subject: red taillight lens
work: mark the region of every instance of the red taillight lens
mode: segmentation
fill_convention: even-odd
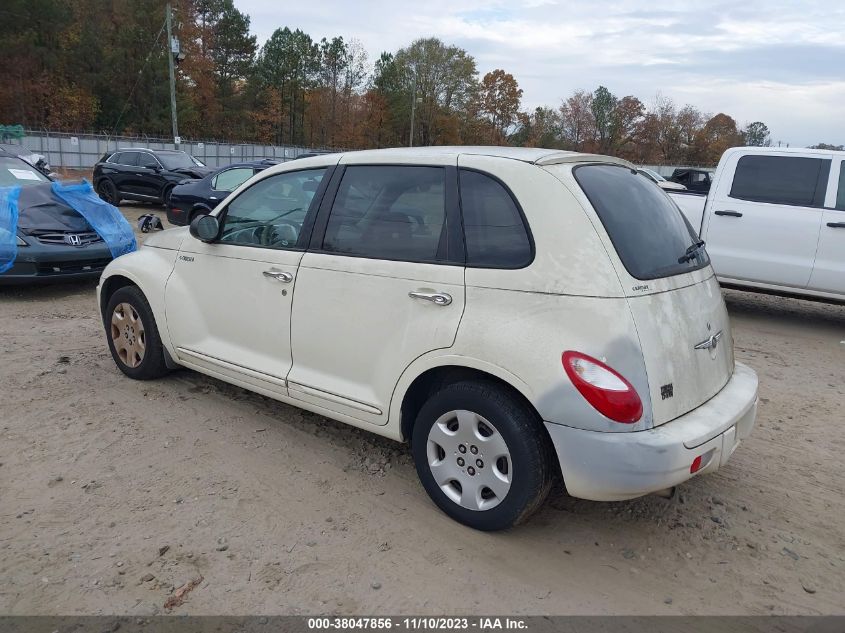
[[[562,354],[563,367],[575,387],[593,407],[609,419],[622,423],[635,423],[642,417],[643,409],[641,399],[632,385],[620,374],[602,362],[579,352],[567,351]]]

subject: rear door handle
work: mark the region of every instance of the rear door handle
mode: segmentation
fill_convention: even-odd
[[[730,210],[717,210],[714,215],[725,216],[738,217],[742,217],[743,214],[739,212]]]
[[[826,224],[828,225],[826,226],[833,228],[845,228],[845,222],[830,222]]]
[[[271,278],[284,283],[289,283],[293,281],[293,275],[287,272],[270,270],[265,270],[262,274],[266,277]]]
[[[408,293],[408,296],[412,298],[431,302],[439,306],[449,306],[452,302],[452,296],[446,293],[439,293],[417,292],[413,291]]]

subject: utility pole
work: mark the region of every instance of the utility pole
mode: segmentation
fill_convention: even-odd
[[[412,108],[411,113],[410,128],[409,147],[413,147],[414,131],[415,109],[416,100],[417,80],[417,74],[416,67],[414,67],[414,81],[412,95]]]
[[[178,54],[178,44],[174,42],[172,34],[172,13],[171,4],[169,1],[166,5],[167,54],[168,58],[171,108],[172,132],[176,148],[178,149],[180,142],[178,131],[174,65],[174,54]]]

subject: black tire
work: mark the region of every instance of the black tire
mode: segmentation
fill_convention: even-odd
[[[192,209],[189,215],[187,220],[187,224],[190,225],[196,217],[198,217],[201,215],[206,215],[210,213],[206,208],[202,207],[197,207]]]
[[[453,519],[478,530],[491,531],[507,529],[527,519],[544,502],[554,479],[553,453],[539,419],[533,410],[516,396],[492,382],[466,381],[449,385],[429,397],[419,412],[412,431],[411,448],[420,481],[435,504]],[[504,440],[509,456],[502,464],[510,474],[510,486],[502,498],[494,497],[497,505],[484,509],[469,509],[449,496],[437,482],[430,466],[429,433],[437,421],[451,412],[460,410],[472,412],[483,419],[481,429],[487,421]],[[460,470],[460,478],[445,485],[452,495],[463,495],[463,481],[480,491],[481,504],[490,503],[490,499],[484,500],[484,494],[494,494],[490,488],[485,488],[483,477],[491,477],[491,471],[483,471],[484,467],[492,468],[494,464],[485,464],[481,458],[476,463],[482,465],[476,469],[470,467],[471,462],[458,460],[462,456],[474,460],[484,452],[484,446],[479,443],[478,454],[468,454],[475,446],[465,447],[465,453],[448,454],[434,441],[431,446],[438,464],[454,459]]]
[[[170,198],[174,185],[166,185],[162,191],[162,205],[166,208],[169,204]]]
[[[137,286],[124,286],[116,291],[109,299],[104,316],[104,322],[108,344],[113,358],[119,369],[129,377],[138,380],[147,380],[159,378],[168,373],[164,350],[152,311],[144,295]],[[134,347],[139,339],[143,346],[143,354],[132,353],[130,346]],[[122,306],[123,319],[114,319],[118,306]],[[126,305],[132,309],[127,312]],[[140,320],[141,328],[137,327]],[[115,342],[116,337],[120,343]]]
[[[113,182],[107,178],[102,178],[97,185],[96,191],[100,198],[108,203],[117,206],[120,202],[119,193]]]

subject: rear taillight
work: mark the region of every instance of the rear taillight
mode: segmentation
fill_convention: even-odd
[[[637,422],[642,416],[643,411],[642,402],[634,387],[620,374],[602,362],[579,352],[567,351],[562,354],[563,367],[575,387],[588,402],[603,415],[616,422],[629,424]]]

